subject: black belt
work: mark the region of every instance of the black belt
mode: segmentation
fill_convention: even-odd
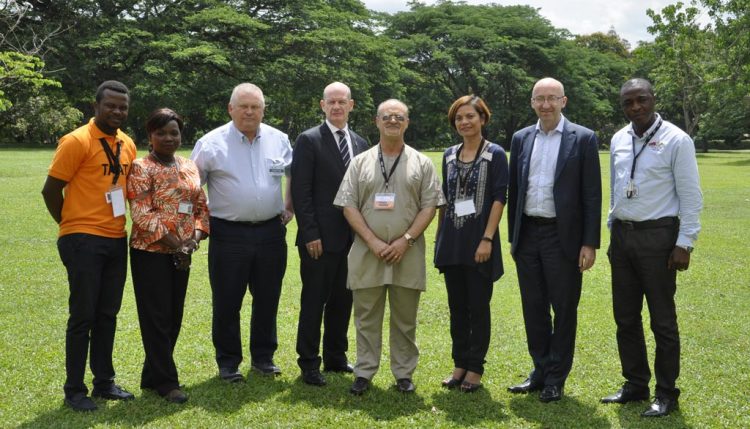
[[[546,225],[555,224],[556,222],[556,218],[552,218],[533,216],[524,215],[524,217],[532,223],[539,225]]]
[[[679,219],[676,217],[664,217],[658,219],[642,221],[632,221],[616,219],[612,222],[615,224],[619,224],[624,228],[633,230],[638,229],[647,229],[664,227],[679,224]]]
[[[216,220],[229,223],[235,224],[239,224],[244,226],[257,227],[265,225],[270,223],[275,222],[281,223],[281,219],[280,214],[276,216],[266,220],[260,221],[232,221],[220,218],[214,217],[210,217],[210,221]]]

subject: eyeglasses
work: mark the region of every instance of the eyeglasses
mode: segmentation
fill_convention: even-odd
[[[379,118],[384,122],[388,122],[395,119],[398,122],[404,122],[406,119],[406,117],[402,115],[392,114],[388,115],[383,115]]]
[[[535,104],[542,105],[546,102],[550,104],[555,104],[565,96],[556,96],[552,95],[550,96],[540,96],[534,97],[530,100]]]

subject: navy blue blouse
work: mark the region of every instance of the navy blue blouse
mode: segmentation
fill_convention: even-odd
[[[484,148],[475,162],[464,163],[457,158],[462,144],[452,146],[444,152],[442,166],[442,186],[447,202],[444,208],[444,215],[436,241],[434,264],[442,272],[445,267],[456,265],[477,267],[480,273],[494,281],[498,280],[503,275],[503,268],[499,235],[499,228],[492,238],[492,252],[488,261],[477,265],[473,258],[482,238],[488,222],[492,204],[496,201],[506,204],[508,180],[508,165],[506,153],[502,147],[487,141]],[[455,202],[472,198],[476,212],[470,215],[458,216],[455,210]]]

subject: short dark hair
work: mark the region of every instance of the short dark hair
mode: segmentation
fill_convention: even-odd
[[[160,108],[151,112],[146,122],[145,127],[148,135],[163,127],[173,120],[177,123],[180,132],[183,132],[183,120],[180,115],[179,115],[171,109],[167,108]]]
[[[122,83],[118,81],[113,80],[109,80],[101,83],[97,89],[95,99],[98,104],[104,96],[104,91],[109,90],[121,93],[129,96],[129,91],[127,87]]]
[[[488,124],[491,117],[491,111],[484,101],[480,97],[473,95],[466,95],[455,100],[449,109],[448,117],[451,127],[456,131],[455,119],[459,108],[465,105],[472,105],[483,120],[485,125]]]
[[[653,96],[655,95],[654,91],[653,86],[649,80],[642,78],[632,78],[624,83],[621,88],[620,93],[621,94],[630,89],[636,87],[642,87],[645,89]]]

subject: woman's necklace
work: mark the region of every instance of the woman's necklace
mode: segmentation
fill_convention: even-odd
[[[173,157],[171,161],[166,161],[159,157],[156,153],[152,151],[150,154],[157,162],[163,165],[168,167],[172,167],[176,166],[176,159]]]

